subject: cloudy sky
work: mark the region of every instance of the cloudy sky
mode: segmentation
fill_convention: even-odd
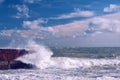
[[[54,47],[116,47],[120,46],[120,0],[0,0],[0,47],[6,47],[12,45],[14,46],[25,45],[31,40],[35,41],[36,43]]]

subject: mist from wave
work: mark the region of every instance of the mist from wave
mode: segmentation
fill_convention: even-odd
[[[16,59],[17,60],[19,60],[25,63],[28,63],[34,65],[38,68],[43,68],[47,67],[50,63],[50,59],[53,54],[53,52],[48,48],[42,45],[39,45],[33,41],[29,41],[31,42],[28,42],[28,45],[24,47],[24,48],[30,52],[29,54],[22,56]]]

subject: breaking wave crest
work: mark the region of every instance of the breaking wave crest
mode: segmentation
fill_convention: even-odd
[[[78,68],[83,67],[81,68],[86,68],[94,66],[106,66],[104,65],[111,66],[120,65],[120,60],[118,59],[76,59],[72,58],[60,57],[62,58],[57,58],[53,60],[54,66],[54,67],[61,68],[66,68],[64,69],[68,68],[66,69],[71,68]]]
[[[18,58],[17,60],[19,60],[25,63],[29,63],[36,66],[36,67],[41,69],[48,68],[58,68],[65,69],[74,68],[78,68],[83,67],[81,68],[86,68],[94,66],[98,66],[111,65],[120,65],[120,61],[119,58],[111,59],[86,59],[82,58],[84,59],[76,58],[60,57],[51,57],[53,54],[53,52],[49,49],[46,47],[39,45],[34,42],[30,42],[26,48],[27,49],[35,51],[30,54],[28,54]]]
[[[17,60],[19,60],[25,63],[28,63],[34,65],[38,68],[43,68],[47,67],[50,61],[50,59],[52,55],[53,54],[51,50],[44,46],[36,44],[36,43],[32,41],[31,40],[25,48],[26,49],[30,51],[31,53],[18,58]]]

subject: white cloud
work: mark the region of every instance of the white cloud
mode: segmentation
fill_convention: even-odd
[[[40,24],[44,23],[48,22],[47,21],[40,19],[36,19],[38,20],[28,21],[23,21],[23,27],[26,28],[30,29],[31,30],[39,30],[40,32],[40,30],[52,32],[53,31],[52,27],[44,27]]]
[[[23,24],[24,28],[35,29],[39,29],[41,25],[41,23],[45,23],[45,21],[41,19],[37,19],[39,20],[29,21],[23,21]]]
[[[23,25],[25,29],[26,30],[11,30],[13,31],[5,30],[0,33],[0,34],[6,36],[10,36],[12,40],[13,39],[18,39],[22,41],[23,42],[22,40],[33,39],[38,39],[36,40],[42,41],[49,44],[49,43],[53,45],[57,44],[60,45],[67,45],[65,44],[72,45],[70,44],[75,45],[87,45],[91,43],[92,40],[94,42],[90,45],[95,44],[97,44],[102,45],[107,42],[107,44],[112,43],[110,42],[116,41],[116,43],[119,43],[120,37],[119,39],[120,31],[120,17],[118,17],[120,14],[120,13],[113,13],[115,14],[111,14],[103,16],[96,17],[80,21],[75,21],[67,24],[45,27],[44,27],[40,24],[44,22],[44,20],[39,19],[31,21],[25,21],[24,20]],[[94,38],[90,36],[93,35],[94,35]],[[21,40],[21,38],[22,38],[24,39]],[[115,45],[113,44],[112,44],[110,45]],[[107,40],[110,39],[109,41]]]
[[[25,33],[26,36],[29,37],[31,36],[37,38],[43,39],[49,37],[50,37],[51,34],[51,36],[55,34],[53,33],[55,33],[53,28],[51,27],[44,27],[40,24],[48,22],[41,19],[36,19],[38,20],[28,21],[23,21],[23,27],[29,29],[26,31],[25,29],[23,33]]]
[[[67,14],[64,14],[59,16],[55,18],[52,19],[66,19],[78,17],[91,17],[95,15],[94,12],[90,11],[83,11],[79,9],[75,9],[75,11],[71,13]]]
[[[66,36],[70,37],[73,36],[71,37],[76,36],[83,36],[85,34],[95,34],[110,33],[120,33],[120,25],[119,27],[120,23],[120,18],[118,17],[120,14],[120,13],[114,13],[116,14],[112,14],[104,16],[92,18],[80,21],[76,21],[66,24],[46,27],[44,27],[40,24],[47,22],[41,19],[39,19],[31,21],[24,21],[23,24],[24,28],[26,28],[26,30],[22,30],[21,34],[23,34],[23,36],[32,37],[30,36],[39,37],[49,38],[52,37],[66,37]],[[5,33],[3,32],[0,34],[6,34],[6,31]]]
[[[0,31],[0,35],[5,36],[11,36],[11,35],[13,31],[14,30],[8,30],[10,31],[5,30],[1,30],[3,31]]]
[[[114,13],[116,14],[112,14],[104,16],[96,17],[88,19],[81,21],[77,21],[67,24],[55,26],[52,28],[57,32],[55,33],[63,36],[70,36],[72,35],[77,36],[75,35],[79,36],[83,36],[81,35],[85,34],[83,35],[87,34],[88,36],[88,34],[92,35],[90,34],[95,35],[105,33],[114,33],[112,34],[116,33],[120,33],[120,18],[118,17],[120,14],[120,13]]]
[[[119,20],[115,19],[108,19],[103,17],[99,18],[101,17],[96,17],[98,18],[95,18],[89,21],[87,30],[86,31],[87,34],[95,34],[108,33],[112,33],[114,32],[117,33],[115,32],[120,33],[120,28],[119,24],[120,26]]]
[[[83,21],[77,21],[67,24],[54,26],[53,28],[56,33],[57,36],[62,36],[63,37],[70,36],[70,37],[83,35],[83,33],[85,29],[86,26],[84,25],[87,24]]]
[[[115,4],[110,4],[110,6],[109,7],[105,7],[104,10],[104,12],[115,12],[120,11],[120,6]]]
[[[25,5],[16,5],[15,8],[17,8],[17,12],[18,11],[16,15],[13,17],[18,18],[23,18],[24,17],[29,18],[30,17],[29,14],[29,8]]]
[[[43,0],[24,0],[25,3],[31,3],[32,4]]]
[[[58,25],[54,26],[44,27],[41,25],[42,23],[47,22],[41,19],[39,19],[31,21],[24,21],[23,24],[24,28],[27,28],[27,30],[25,30],[21,33],[24,34],[29,37],[31,36],[43,38],[58,37],[71,37],[75,36],[73,37],[88,35],[90,34],[91,36],[91,34],[94,35],[105,33],[120,33],[120,26],[119,28],[120,22],[119,23],[120,19],[118,16],[120,15],[120,13],[115,13],[117,14],[113,14],[99,17],[91,18],[86,20],[80,21],[75,21],[71,23]]]

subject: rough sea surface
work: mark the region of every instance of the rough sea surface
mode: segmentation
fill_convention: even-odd
[[[114,49],[108,48],[97,48],[97,51],[96,48],[84,49],[82,47],[82,51],[81,49],[73,49],[75,50],[69,49],[66,53],[65,49],[55,50],[55,49],[51,51],[51,50],[43,46],[41,46],[34,44],[30,44],[28,48],[34,50],[35,52],[31,54],[28,54],[17,59],[15,60],[19,60],[25,63],[29,63],[36,66],[36,67],[32,69],[28,69],[4,70],[0,70],[0,80],[120,80],[120,62],[119,51],[117,51],[115,47]],[[113,50],[113,52],[109,51],[112,50]],[[59,54],[59,55],[57,54],[58,52]],[[77,56],[77,57],[74,56],[78,55]],[[103,57],[98,57],[101,56]]]
[[[68,59],[66,58],[66,61],[63,62],[63,61],[58,61],[58,63],[54,63],[56,64],[50,66],[43,69],[26,69],[10,70],[1,70],[0,73],[0,80],[120,80],[120,60],[119,62],[116,58],[112,63],[112,60],[100,60],[96,61],[92,60],[84,61],[78,65],[72,61],[69,61],[73,59],[71,59],[68,61],[67,61]],[[65,58],[63,59],[64,61],[65,59]],[[60,59],[62,60],[62,58]]]

